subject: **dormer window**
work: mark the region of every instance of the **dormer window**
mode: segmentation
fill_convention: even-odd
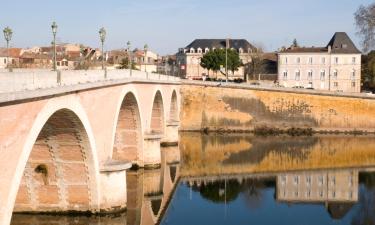
[[[347,48],[347,44],[342,44],[342,46],[341,47],[345,49]]]
[[[205,48],[205,53],[208,53],[209,52],[209,48]]]
[[[239,54],[243,54],[243,49],[241,48],[239,48]]]
[[[202,49],[200,48],[198,48],[197,52],[200,53],[202,53]]]
[[[195,52],[194,48],[191,48],[190,51],[190,53],[195,53]]]
[[[248,48],[248,53],[252,53],[252,49],[250,48]]]

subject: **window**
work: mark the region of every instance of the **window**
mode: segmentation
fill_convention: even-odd
[[[190,51],[190,53],[195,53],[195,52],[194,48],[191,48]]]
[[[285,71],[284,70],[283,75],[284,80],[287,80],[288,74],[288,73],[289,72]]]
[[[351,85],[353,87],[357,86],[356,85],[356,82],[352,82]]]
[[[323,176],[319,176],[318,181],[319,186],[322,186],[324,182],[323,181]]]
[[[334,82],[334,87],[338,87],[338,82]]]
[[[339,63],[339,58],[337,57],[334,58],[334,63],[337,64]]]
[[[294,176],[294,184],[297,185],[298,185],[299,181],[299,177],[298,176]]]
[[[356,62],[356,57],[352,57],[352,64],[355,64]]]
[[[356,78],[356,74],[355,70],[352,70],[351,73],[351,79],[355,79]]]
[[[208,53],[209,52],[209,48],[205,48],[205,53]]]
[[[334,70],[333,75],[333,79],[337,79],[338,75],[338,71],[336,70]]]
[[[200,48],[199,47],[197,51],[199,52],[197,53],[202,53],[202,49]]]
[[[336,183],[336,180],[334,175],[331,179],[331,184],[333,187]]]
[[[239,48],[239,54],[242,54],[243,53],[243,49],[241,48]]]
[[[57,66],[60,66],[60,62],[57,62]]]
[[[306,179],[306,183],[309,187],[311,184],[311,176],[307,176]]]
[[[313,64],[313,58],[311,56],[309,59],[309,64]]]
[[[313,77],[313,71],[311,70],[309,71],[308,72],[308,79],[310,79],[310,81]]]
[[[285,64],[288,64],[288,59],[289,58],[285,57]]]
[[[6,64],[6,59],[4,59],[4,64]]]
[[[325,58],[324,56],[321,60],[322,64],[325,64]]]
[[[323,69],[320,74],[320,78],[321,80],[325,80],[325,72]]]
[[[299,64],[300,64],[301,60],[299,56],[296,60],[296,63]]]
[[[300,71],[296,71],[295,76],[295,80],[300,80]]]

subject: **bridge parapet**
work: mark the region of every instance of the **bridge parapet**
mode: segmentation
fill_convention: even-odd
[[[119,80],[138,81],[181,81],[178,77],[153,73],[149,73],[135,70],[78,70],[56,71],[30,70],[21,70],[14,72],[0,72],[0,94],[46,89],[90,83]]]

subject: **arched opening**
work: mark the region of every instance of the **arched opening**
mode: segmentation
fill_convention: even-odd
[[[164,112],[162,96],[159,90],[156,94],[155,96],[152,109],[151,124],[151,133],[159,134],[163,134],[164,132]]]
[[[92,201],[90,180],[94,179],[95,174],[91,174],[92,161],[91,148],[86,131],[82,123],[75,113],[67,109],[62,109],[55,112],[47,121],[41,130],[30,153],[19,188],[14,208],[14,212],[54,212],[69,211],[84,212],[89,210],[93,204]]]
[[[141,139],[142,132],[140,115],[138,106],[137,101],[133,93],[127,93],[122,103],[119,114],[118,119],[115,136],[114,150],[112,158],[116,160],[127,160],[136,163],[140,159],[141,155],[141,143],[142,137]]]
[[[177,96],[176,91],[173,91],[171,100],[170,113],[170,121],[172,122],[179,121],[178,109]]]

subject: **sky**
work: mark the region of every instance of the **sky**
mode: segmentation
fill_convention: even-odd
[[[302,46],[325,46],[336,31],[346,31],[360,49],[360,38],[356,33],[354,21],[354,13],[361,4],[368,5],[375,0],[99,0],[66,0],[62,1],[50,0],[0,0],[0,28],[11,27],[14,33],[11,46],[18,47],[27,47],[49,45],[52,40],[50,24],[55,20],[58,25],[57,37],[59,42],[80,43],[94,47],[100,47],[98,30],[104,26],[108,32],[105,44],[105,49],[116,49],[125,48],[128,40],[132,43],[132,47],[142,48],[147,42],[149,49],[163,55],[176,53],[179,47],[184,47],[197,38],[243,38],[255,44],[264,46],[267,51],[273,51],[283,46],[289,46],[295,37]],[[0,46],[5,46],[5,41],[1,37]]]

